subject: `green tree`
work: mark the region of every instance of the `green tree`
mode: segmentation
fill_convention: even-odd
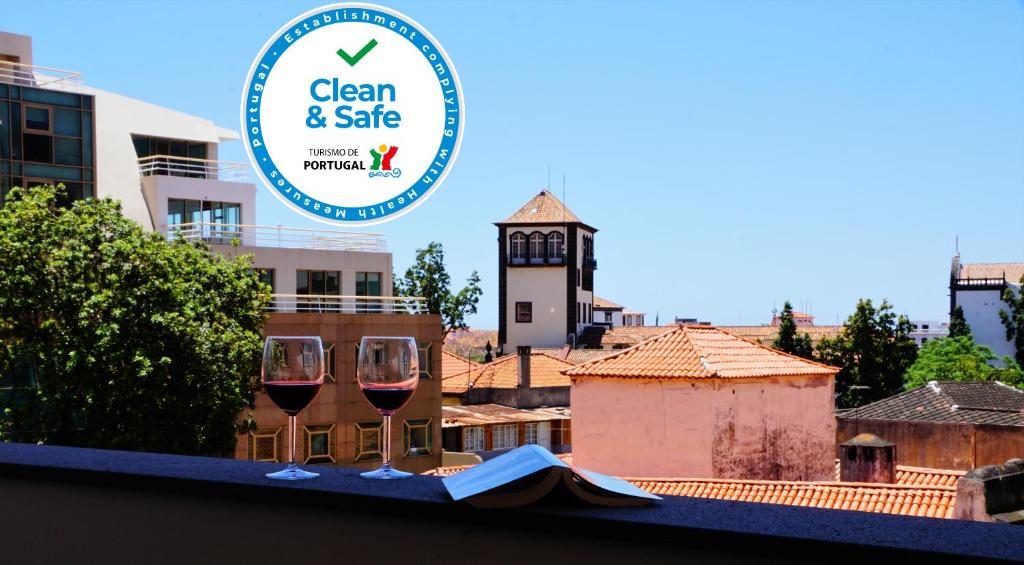
[[[1009,311],[1000,310],[999,316],[1006,331],[1006,339],[1013,341],[1015,348],[1015,359],[1019,365],[1024,366],[1024,275],[1019,282],[1022,290],[1015,292],[1008,284],[1003,293],[1002,299],[1010,307]]]
[[[855,312],[849,317],[841,334],[833,338],[822,339],[818,345],[819,361],[841,368],[836,378],[837,407],[855,407],[887,397],[902,390],[904,374],[916,359],[917,349],[915,342],[908,336],[911,330],[911,324],[905,316],[898,316],[892,311],[892,307],[885,299],[877,309],[870,299],[860,299]]]
[[[962,306],[957,305],[954,309],[950,317],[949,332],[949,337],[972,337],[970,328],[965,319]]]
[[[11,441],[190,454],[227,455],[233,453],[239,416],[253,401],[260,365],[263,310],[269,301],[269,290],[250,269],[250,257],[228,260],[210,251],[206,245],[167,240],[161,234],[144,232],[141,227],[121,214],[120,204],[109,199],[80,201],[68,207],[57,206],[63,188],[12,189],[0,214],[0,373],[10,385],[28,385],[0,390],[0,438]]]
[[[779,332],[772,344],[772,348],[807,359],[812,359],[814,355],[811,338],[806,332],[802,333],[798,333],[797,328],[793,315],[793,309],[790,302],[786,301],[780,317]]]
[[[403,278],[394,280],[394,293],[399,296],[418,296],[424,298],[427,311],[432,314],[441,314],[443,329],[442,341],[451,331],[469,329],[465,318],[476,313],[478,304],[482,291],[479,286],[480,279],[477,272],[473,271],[466,281],[466,286],[456,293],[451,292],[451,279],[445,268],[443,245],[437,242],[432,242],[424,249],[418,249],[415,262],[406,272]]]
[[[908,370],[904,378],[904,388],[908,390],[925,384],[929,381],[999,381],[1013,386],[1024,387],[1024,373],[1019,365],[1011,358],[1007,356],[1000,359],[986,346],[976,344],[968,335],[930,340],[921,348],[914,363]],[[991,364],[995,361],[1002,361],[1004,367],[996,367]]]

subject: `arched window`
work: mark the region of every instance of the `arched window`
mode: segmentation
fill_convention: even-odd
[[[563,237],[561,233],[557,232],[553,232],[547,236],[547,255],[549,263],[561,263],[563,260]]]
[[[516,232],[511,235],[510,240],[510,259],[513,264],[525,263],[527,255],[526,236],[520,232]]]
[[[539,232],[535,232],[530,235],[529,242],[529,251],[530,263],[544,263],[545,242],[545,238],[543,234]]]

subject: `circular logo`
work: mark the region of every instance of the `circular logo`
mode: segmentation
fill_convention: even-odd
[[[244,86],[241,119],[248,154],[261,179],[275,195],[304,215],[326,223],[373,224],[396,218],[420,204],[438,188],[453,164],[460,147],[464,121],[462,92],[458,76],[442,46],[422,26],[399,12],[371,4],[344,3],[321,7],[297,17],[275,33],[256,57]]]

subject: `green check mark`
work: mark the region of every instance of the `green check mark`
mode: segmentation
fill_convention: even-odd
[[[343,49],[338,49],[337,54],[351,66],[354,66],[364,57],[377,45],[376,39],[372,39],[354,55],[350,55]]]

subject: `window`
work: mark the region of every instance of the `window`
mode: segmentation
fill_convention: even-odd
[[[249,432],[249,447],[248,452],[249,460],[256,461],[260,461],[279,462],[279,447],[282,428],[277,426],[277,428],[263,429]]]
[[[517,264],[521,264],[525,262],[526,258],[526,236],[520,232],[516,232],[510,236],[510,258],[512,263]]]
[[[381,444],[381,436],[382,422],[362,422],[355,424],[356,430],[356,452],[355,461],[360,461],[378,459],[382,459]]]
[[[23,159],[27,161],[43,163],[53,163],[52,150],[52,136],[26,133],[23,136]]]
[[[333,463],[336,461],[335,456],[335,447],[336,443],[335,434],[336,425],[309,425],[303,426],[303,464],[316,463]]]
[[[178,199],[170,198],[168,204],[167,226],[171,227],[186,224],[197,224],[193,225],[182,226],[183,234],[187,236],[198,236],[212,243],[227,243],[238,236],[239,224],[241,224],[240,203]]]
[[[582,312],[581,303],[577,301],[577,316],[576,320],[577,324],[581,323],[582,317]]]
[[[432,342],[417,342],[419,370],[419,375],[421,379],[425,378],[429,379],[432,378],[432,367],[433,357]]]
[[[525,425],[524,444],[538,444],[537,439],[538,423],[526,423]]]
[[[493,425],[492,432],[492,450],[499,450],[515,448],[518,442],[517,424]]]
[[[484,428],[481,426],[475,426],[473,427],[467,427],[463,428],[463,452],[477,452],[485,450]]]
[[[208,178],[215,177],[216,173],[210,171],[205,163],[201,161],[208,159],[207,144],[203,142],[198,142],[146,136],[133,135],[132,139],[138,159],[144,160],[144,175],[154,175],[179,176],[193,178]]]
[[[335,372],[336,370],[336,344],[332,341],[323,341],[325,368],[325,380],[329,382],[336,382]]]
[[[607,324],[612,322],[612,312],[605,312],[604,315],[604,320]]]
[[[545,238],[543,234],[539,232],[535,232],[530,235],[529,244],[530,264],[536,264],[543,263],[545,255]]]
[[[51,133],[51,109],[47,107],[35,106],[27,104],[23,105],[24,111],[24,131],[35,131],[47,133]]]
[[[298,310],[303,311],[340,311],[340,300],[321,297],[326,296],[340,296],[341,276],[341,271],[324,271],[296,270],[296,294],[313,296],[317,297],[300,302]]]
[[[532,323],[532,302],[515,302],[515,315],[517,323]]]
[[[271,292],[273,292],[275,288],[275,269],[259,268],[255,268],[254,270],[258,276],[260,282],[267,285],[271,288]]]
[[[555,232],[549,234],[547,240],[547,255],[549,263],[562,263],[563,259],[563,237],[561,233]]]
[[[921,327],[921,329],[925,330],[929,329],[929,325],[927,324],[923,324]]]
[[[410,457],[430,455],[432,451],[433,434],[432,429],[432,419],[418,419],[404,421],[404,456]]]
[[[356,296],[363,297],[378,297],[382,296],[381,283],[382,273],[378,272],[356,272]],[[379,312],[381,309],[381,304],[379,300],[368,299],[357,301],[357,312]]]

